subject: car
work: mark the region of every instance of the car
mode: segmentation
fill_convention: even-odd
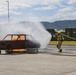
[[[0,41],[0,53],[1,55],[1,50],[5,50],[6,53],[9,54],[13,53],[13,50],[16,49],[26,49],[26,52],[29,53],[34,53],[34,54],[38,53],[38,47],[39,49],[41,45],[39,45],[41,44],[37,42],[31,35],[27,34],[8,34],[1,40]]]

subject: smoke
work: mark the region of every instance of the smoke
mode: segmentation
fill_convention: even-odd
[[[37,22],[22,22],[18,23],[6,24],[0,25],[0,35],[1,33],[0,39],[2,36],[2,39],[5,35],[10,34],[16,34],[14,33],[23,34],[28,34],[32,35],[33,38],[40,43],[42,48],[46,47],[46,46],[49,42],[51,38],[51,34],[45,29],[41,23]]]

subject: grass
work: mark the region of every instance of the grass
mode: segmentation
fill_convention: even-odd
[[[61,44],[66,45],[76,45],[76,41],[63,41],[63,43]],[[57,43],[57,41],[51,41],[50,40],[49,45],[56,45]]]

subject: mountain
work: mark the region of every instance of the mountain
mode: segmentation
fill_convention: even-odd
[[[49,22],[45,22],[45,21],[40,22],[42,25],[43,23],[43,26],[47,29],[59,29],[72,28],[76,28],[76,20],[64,20],[62,21]],[[31,25],[32,23],[32,25],[37,23],[32,22],[28,21],[30,22],[26,21],[23,21],[18,23],[23,24]]]
[[[76,28],[76,20],[64,20],[62,21],[57,21],[50,23],[52,22],[41,22],[44,26],[46,29],[59,29],[72,28]]]

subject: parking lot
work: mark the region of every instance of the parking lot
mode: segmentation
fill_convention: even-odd
[[[55,45],[49,45],[44,49],[39,49],[39,53],[37,54],[23,54],[17,53],[19,54],[13,54],[9,55],[3,54],[0,55],[0,75],[76,75],[76,46],[62,46],[63,50],[63,53],[59,53]]]

